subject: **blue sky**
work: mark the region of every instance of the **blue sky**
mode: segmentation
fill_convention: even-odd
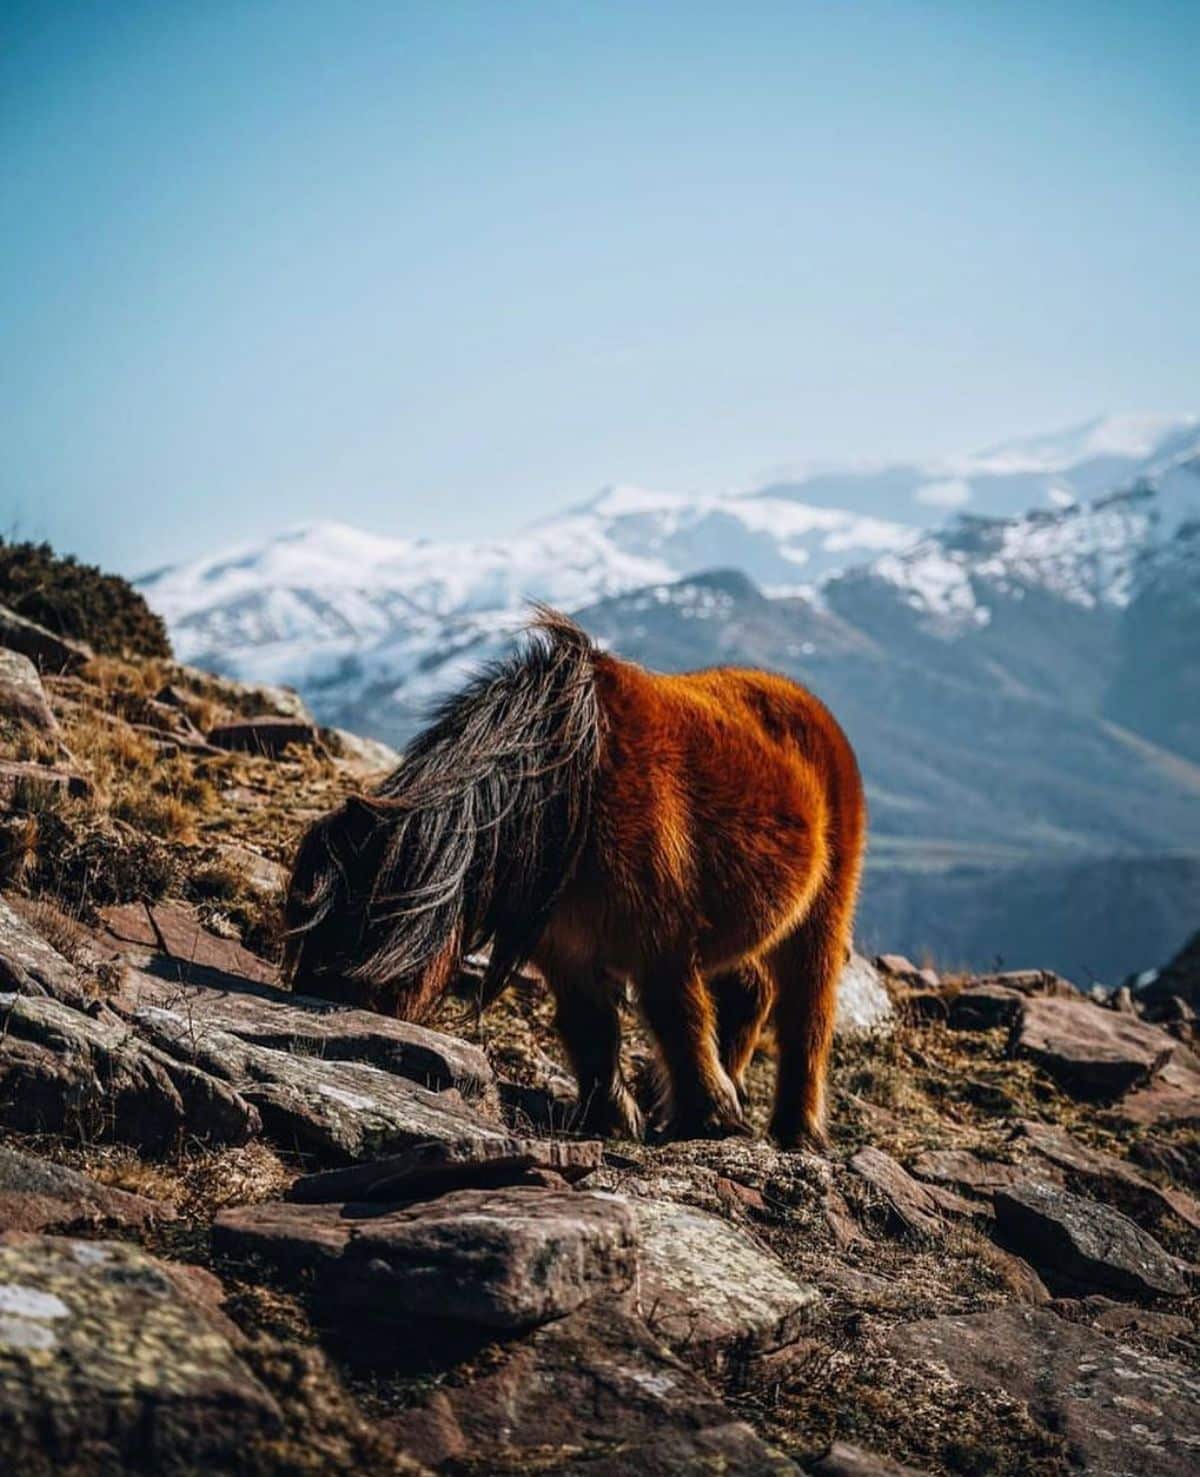
[[[332,516],[393,534],[500,533],[621,479],[686,490],[742,485],[778,462],[951,452],[1114,410],[1186,412],[1200,406],[1199,6],[1189,3],[621,3],[280,3],[3,3],[0,27],[0,525],[130,573],[263,536],[291,523]]]

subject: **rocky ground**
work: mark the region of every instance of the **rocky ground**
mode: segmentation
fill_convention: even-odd
[[[25,1473],[639,1473],[1193,1473],[1200,1464],[1196,1257],[1200,1251],[1200,1062],[1193,1050],[1200,965],[1193,947],[1147,991],[1098,997],[1044,972],[962,978],[887,958],[848,969],[834,1065],[831,1155],[783,1154],[761,1139],[659,1146],[587,1141],[571,1134],[573,1095],[538,981],[522,978],[486,1017],[476,1018],[469,969],[431,1030],[295,996],[280,989],[278,901],[289,850],[304,823],[391,761],[379,747],[314,727],[293,693],[239,688],[167,662],[102,659],[0,610],[0,1460]],[[774,1069],[768,1045],[752,1069],[755,1124],[761,1135]],[[643,1079],[649,1043],[630,1019],[627,1070]]]

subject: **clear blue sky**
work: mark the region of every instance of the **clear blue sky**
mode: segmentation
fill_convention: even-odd
[[[688,490],[737,485],[781,461],[953,451],[1109,411],[1200,407],[1200,7],[1193,3],[677,3],[250,1],[0,3],[0,51],[0,524],[131,573],[325,516],[392,533],[500,533],[619,479]]]

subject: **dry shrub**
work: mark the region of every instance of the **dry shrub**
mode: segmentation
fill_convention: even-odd
[[[195,815],[185,802],[170,794],[160,794],[152,786],[136,791],[129,790],[112,802],[111,811],[113,817],[153,836],[185,843],[196,841]]]

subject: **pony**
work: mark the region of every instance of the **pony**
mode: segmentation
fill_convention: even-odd
[[[299,844],[285,904],[286,972],[294,988],[418,1021],[427,1017],[470,952],[491,948],[480,999],[490,1004],[522,965],[533,964],[554,994],[556,1025],[578,1081],[583,1129],[590,1133],[640,1138],[646,1123],[620,1068],[620,1002],[631,986],[659,1050],[664,1133],[672,1137],[717,1137],[745,1131],[745,1071],[772,1011],[779,1063],[770,1132],[782,1147],[825,1146],[826,1082],[840,972],[848,955],[865,838],[866,804],[854,751],[829,710],[805,688],[768,672],[728,667],[677,675],[656,674],[602,650],[567,615],[539,606],[523,648],[483,670],[441,706],[393,773],[370,794],[354,796],[312,825]]]

